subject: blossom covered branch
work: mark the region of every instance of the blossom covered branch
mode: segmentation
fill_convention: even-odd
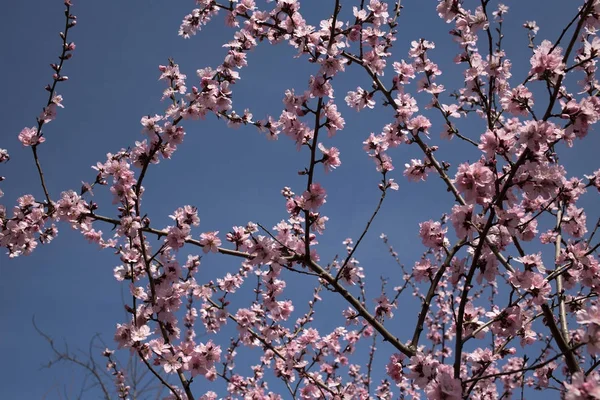
[[[53,200],[46,184],[37,148],[47,140],[41,129],[54,118],[63,98],[54,92],[58,83],[67,80],[62,68],[76,46],[66,38],[76,19],[65,0],[66,25],[48,101],[33,128],[24,128],[18,136],[22,145],[31,147],[45,200],[21,195],[11,215],[0,205],[0,244],[13,257],[30,254],[41,243],[49,243],[57,234],[57,223],[66,223],[103,249],[110,249],[120,258],[113,277],[129,287],[128,318],[117,323],[114,337],[117,348],[130,350],[169,393],[167,399],[266,398],[391,399],[397,389],[401,398],[456,399],[502,399],[529,388],[559,390],[565,399],[596,398],[600,387],[597,356],[600,352],[600,269],[594,237],[598,224],[590,233],[580,197],[600,191],[600,168],[582,177],[570,176],[558,156],[585,141],[600,118],[600,89],[596,76],[599,47],[600,0],[581,0],[556,41],[536,42],[538,27],[534,20],[523,23],[532,52],[525,78],[513,77],[513,63],[504,47],[503,24],[510,8],[482,0],[472,10],[457,0],[438,0],[436,12],[445,23],[452,24],[451,35],[459,50],[454,60],[465,77],[450,96],[441,81],[442,69],[434,60],[435,43],[422,37],[412,41],[406,60],[395,51],[403,6],[400,1],[358,0],[352,6],[337,0],[313,6],[324,17],[311,26],[299,0],[256,1],[252,0],[196,0],[197,8],[184,18],[178,34],[189,40],[220,13],[235,32],[221,65],[199,69],[192,84],[174,59],[159,67],[166,105],[163,114],[141,117],[143,139],[93,165],[96,176],[79,191],[67,190]],[[170,226],[158,227],[142,204],[148,175],[186,144],[183,123],[212,116],[224,121],[228,127],[251,126],[273,141],[286,136],[305,161],[297,168],[303,184],[282,188],[281,221],[271,228],[252,222],[232,227],[224,236],[218,231],[199,231],[201,211],[184,203],[172,213]],[[383,280],[379,298],[367,296],[367,280],[377,279],[359,261],[375,220],[392,205],[385,200],[400,190],[392,156],[401,145],[410,151],[403,173],[414,191],[422,184],[441,191],[439,199],[448,203],[444,214],[420,223],[416,234],[425,250],[421,258],[408,268],[399,261],[404,258],[389,247],[403,271]],[[329,187],[323,176],[344,167],[341,151],[346,121],[341,112],[363,112],[381,106],[391,110],[380,133],[363,132],[363,149],[381,179],[377,184],[379,200],[355,239],[345,237],[346,256],[330,258],[319,241],[330,233],[326,227],[335,222]],[[280,113],[255,119],[252,110],[234,110],[236,86],[254,48],[286,42],[297,52],[297,62],[308,61],[311,70],[303,92],[286,89]],[[202,280],[201,262],[219,263],[213,253],[238,259],[240,265],[215,280]],[[445,141],[457,138],[470,159],[455,166],[444,160],[444,143],[431,136],[435,126]],[[313,296],[303,311],[289,289],[300,274],[313,283]],[[249,376],[237,371],[234,363],[238,352],[261,349]],[[130,396],[124,376],[106,350],[121,399]],[[331,293],[346,309],[316,310],[321,293]],[[107,186],[116,208],[91,201],[90,194]],[[318,318],[340,318],[342,324],[327,333],[319,332]],[[340,103],[334,94],[351,77],[359,77]],[[270,379],[281,381],[285,395],[271,391]],[[222,333],[228,321],[235,330],[227,345]],[[210,384],[221,379],[228,393],[215,393]],[[410,321],[408,333],[398,330],[397,320]],[[403,305],[418,302],[414,317]],[[8,160],[8,152],[0,149],[0,164]],[[428,182],[430,175],[437,175],[443,184]],[[114,232],[106,235],[99,227],[112,227]],[[397,282],[391,295],[387,282]]]

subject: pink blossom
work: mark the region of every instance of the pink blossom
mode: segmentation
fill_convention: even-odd
[[[358,260],[351,258],[341,272],[340,278],[344,280],[347,284],[354,285],[358,284],[365,276],[363,268],[359,264]]]
[[[21,143],[25,146],[34,146],[43,143],[46,139],[42,136],[38,135],[37,128],[34,127],[30,128],[25,128],[19,133],[18,138]]]
[[[523,27],[529,30],[530,30],[533,35],[537,35],[539,28],[536,23],[536,21],[526,21],[523,25]]]
[[[221,290],[230,293],[235,293],[236,290],[240,288],[243,282],[243,278],[238,275],[231,275],[231,273],[227,273],[223,279],[217,279],[218,285]]]
[[[523,322],[521,309],[518,305],[516,306],[510,307],[500,312],[495,306],[495,310],[487,313],[487,317],[494,318],[496,322],[493,323],[491,328],[494,333],[504,337],[514,336],[522,327]]]
[[[541,121],[527,121],[520,132],[519,143],[524,143],[531,150],[535,152],[545,151],[550,143],[554,142],[562,136],[562,132],[552,123]]]
[[[396,108],[397,117],[400,122],[408,122],[409,118],[415,113],[419,110],[416,99],[407,93],[399,93],[394,101]],[[416,120],[415,123],[419,121]]]
[[[222,243],[218,236],[219,231],[211,231],[213,232],[208,232],[200,234],[200,243],[203,247],[203,252],[206,253],[211,252],[215,253],[218,252],[218,248]]]
[[[514,115],[519,115],[524,116],[528,115],[529,111],[533,106],[533,95],[524,85],[520,85],[510,91],[506,91],[501,99],[501,103],[504,109]]]
[[[359,111],[366,107],[370,108],[374,108],[375,102],[372,98],[372,95],[367,92],[362,88],[358,87],[356,91],[349,91],[347,97],[346,95],[345,100],[348,106],[355,109]]]
[[[398,353],[394,353],[390,358],[390,360],[386,367],[386,371],[388,376],[397,384],[401,383],[403,375],[403,367],[402,363],[405,359],[405,355]]]
[[[373,153],[372,158],[375,162],[376,166],[376,170],[379,172],[386,173],[395,169],[392,163],[392,158],[386,153],[380,153],[378,154],[374,154]]]
[[[8,151],[5,149],[0,148],[0,163],[1,163],[8,161],[10,159]]]
[[[423,259],[416,263],[413,269],[413,276],[417,282],[422,282],[427,280],[431,280],[434,274],[436,269],[431,263],[429,259]]]
[[[571,383],[565,381],[563,384],[565,388],[564,395],[565,400],[597,399],[600,399],[600,378],[596,371],[592,371],[587,377],[584,373],[580,372],[575,373],[572,378]]]
[[[458,205],[454,205],[452,209],[452,213],[450,216],[450,220],[451,220],[457,236],[461,239],[465,238],[469,235],[473,233],[474,230],[472,218],[473,218],[473,205],[466,205],[462,206]]]
[[[407,368],[411,371],[407,375],[408,378],[413,379],[418,387],[423,388],[426,386],[435,378],[437,366],[439,365],[439,361],[433,359],[431,355],[424,355],[419,353],[410,358],[410,364]]]
[[[326,197],[327,197],[325,189],[318,183],[313,183],[308,190],[303,193],[302,198],[304,201],[304,209],[316,212],[326,201]]]
[[[531,286],[529,290],[533,296],[533,303],[537,305],[541,305],[545,303],[548,299],[551,293],[552,289],[550,285],[546,279],[542,275],[538,274],[534,274],[531,280]]]
[[[268,303],[270,304],[269,311],[269,317],[275,321],[287,320],[290,316],[294,309],[294,307],[291,301],[287,300],[288,301],[279,301]]]
[[[374,300],[377,302],[377,306],[375,308],[375,315],[388,318],[392,318],[394,314],[393,315],[392,309],[398,306],[394,303],[390,302],[388,298],[384,295],[382,295]]]
[[[395,71],[397,75],[394,79],[395,85],[398,89],[402,84],[409,84],[410,80],[415,78],[415,71],[413,65],[409,64],[403,60],[400,62],[395,62],[392,64]]]
[[[212,391],[208,391],[202,396],[201,396],[199,400],[216,400],[218,399],[218,395],[214,392]]]
[[[534,51],[534,55],[532,56],[530,61],[531,65],[530,73],[540,78],[545,74],[552,76],[557,75],[562,75],[564,72],[564,65],[562,62],[562,47],[557,47],[552,50],[553,45],[550,41],[544,40]]]
[[[440,0],[437,7],[438,15],[447,22],[451,22],[456,16],[459,11],[461,11],[460,4],[457,0]]]
[[[442,247],[447,245],[448,239],[444,238],[448,228],[442,228],[441,222],[436,222],[429,220],[430,221],[423,222],[419,224],[420,229],[419,234],[421,238],[423,243],[426,247],[437,248]]]
[[[387,12],[388,4],[382,1],[378,0],[370,0],[367,9],[371,11],[374,17],[374,23],[376,26],[381,25],[387,22],[387,18],[389,17],[389,13]]]
[[[117,343],[119,349],[124,347],[127,348],[132,346],[134,342],[131,336],[131,329],[130,325],[126,324],[117,324],[117,329],[114,338]]]
[[[429,400],[458,400],[462,399],[462,387],[460,379],[456,379],[448,372],[444,372],[442,373],[438,373],[435,381],[429,385],[426,391]]]
[[[425,181],[427,178],[427,171],[428,167],[420,160],[412,159],[410,164],[406,163],[405,165],[406,169],[405,168],[404,174],[409,180],[414,181],[418,181],[420,180]]]
[[[422,132],[427,133],[429,129],[431,126],[431,122],[425,117],[421,115],[418,116],[410,120],[407,124],[407,128],[412,131],[413,131],[413,134],[417,134],[418,132]]]
[[[190,233],[190,229],[188,225],[182,227],[172,226],[167,229],[168,235],[167,233],[166,241],[167,245],[173,249],[177,250],[183,246],[186,240],[190,239],[191,237]]]
[[[52,103],[45,107],[44,108],[42,112],[38,117],[38,121],[42,121],[44,123],[48,123],[52,121],[56,118],[56,112],[57,104]]]
[[[327,173],[341,165],[341,162],[339,156],[340,152],[336,147],[332,147],[328,149],[325,148],[321,142],[318,145],[319,150],[323,153],[323,163],[326,173]]]
[[[492,173],[489,168],[485,167],[480,161],[476,163],[470,164],[464,163],[459,165],[457,173],[454,181],[460,191],[464,194],[467,201],[475,201],[479,204],[483,204],[489,201],[493,187],[492,183],[494,178]]]
[[[311,76],[309,84],[311,90],[310,93],[313,97],[328,97],[333,98],[333,89],[331,84],[328,79],[324,76],[321,75],[316,77]]]
[[[324,106],[324,112],[327,119],[325,123],[326,129],[327,127],[328,137],[332,137],[339,131],[345,128],[345,122],[337,108],[336,104],[331,100]]]
[[[583,209],[578,208],[571,204],[568,206],[565,218],[565,222],[563,224],[563,229],[569,234],[576,238],[580,238],[587,232],[586,223],[586,215]]]
[[[165,353],[159,361],[163,368],[166,374],[174,373],[181,368],[182,368],[183,364],[178,354]]]

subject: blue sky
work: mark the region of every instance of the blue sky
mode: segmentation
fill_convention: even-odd
[[[73,58],[66,63],[64,73],[71,78],[57,89],[64,98],[65,109],[44,129],[47,140],[38,150],[50,190],[55,200],[61,191],[80,188],[81,181],[93,181],[96,173],[89,167],[106,156],[141,139],[139,118],[161,112],[166,107],[160,100],[164,82],[158,82],[158,66],[172,56],[193,86],[196,69],[220,64],[227,50],[220,46],[231,39],[234,31],[224,26],[221,15],[190,41],[176,36],[181,19],[195,6],[193,0],[165,2],[140,0],[91,2],[75,0],[73,10],[79,21],[70,38],[78,45]],[[98,332],[111,347],[115,324],[123,321],[122,294],[128,291],[113,279],[112,270],[120,261],[109,251],[100,251],[67,226],[61,224],[58,238],[50,246],[41,246],[30,256],[10,260],[0,253],[0,351],[5,361],[0,380],[0,398],[61,399],[77,393],[82,373],[71,365],[40,369],[53,356],[46,343],[35,331],[31,322],[33,315],[39,327],[72,350],[86,350],[91,337]],[[223,122],[210,117],[205,121],[186,121],[186,139],[172,160],[152,167],[145,184],[144,208],[158,229],[169,224],[168,214],[187,203],[198,207],[201,220],[200,232],[219,230],[224,234],[233,226],[252,221],[271,227],[287,216],[280,190],[287,185],[299,194],[306,183],[296,173],[306,165],[306,152],[297,152],[295,144],[285,137],[270,143],[252,127],[229,130]],[[3,119],[0,147],[8,149],[12,160],[0,167],[0,175],[8,177],[2,184],[5,195],[1,202],[10,207],[21,194],[42,195],[30,150],[22,147],[16,138],[22,127],[32,126],[47,97],[44,87],[51,79],[50,63],[56,61],[60,45],[58,33],[64,26],[62,0],[13,1],[5,4],[0,26],[4,95],[0,97]],[[330,219],[319,249],[324,261],[345,250],[340,242],[347,237],[357,238],[377,203],[379,175],[361,145],[371,132],[377,133],[394,116],[389,108],[357,113],[344,106],[345,91],[370,84],[364,73],[352,66],[336,87],[336,101],[346,121],[346,129],[324,144],[341,149],[342,167],[326,176],[320,168],[316,177],[328,191],[328,202],[323,210]],[[391,287],[401,284],[401,274],[378,237],[384,231],[406,265],[411,266],[424,250],[417,235],[419,222],[437,218],[451,207],[451,196],[434,176],[425,184],[410,183],[402,177],[403,164],[413,158],[422,158],[415,147],[402,147],[390,153],[397,167],[391,176],[400,182],[400,191],[390,195],[357,255],[369,278],[370,298],[376,298],[380,274],[391,278]],[[240,111],[249,106],[255,117],[279,116],[286,87],[302,91],[317,67],[294,57],[296,51],[284,43],[274,47],[264,43],[248,56],[249,66],[241,71],[242,78],[235,87],[234,108]],[[450,89],[462,86],[460,71],[450,61],[459,50],[447,33],[452,28],[435,15],[435,1],[406,0],[392,60],[406,59],[411,40],[422,37],[437,43],[430,56],[445,73],[439,80]],[[537,42],[555,37],[574,12],[574,3],[555,0],[505,1],[510,8],[505,27],[505,46],[514,66],[512,83],[523,80],[529,68],[529,51],[523,21],[535,19],[541,27]],[[590,173],[599,167],[595,152],[600,143],[595,131],[584,146],[579,142],[561,156],[571,175]],[[433,112],[425,112],[433,121],[432,142],[440,145],[439,157],[452,163],[480,157],[457,142],[441,142],[441,123]],[[200,278],[213,279],[238,268],[238,261],[211,254],[203,259]],[[339,321],[342,304],[335,295],[327,294],[317,314],[326,319],[319,326],[325,333]],[[331,13],[333,3],[322,1],[304,1],[302,11],[312,26]],[[314,283],[292,276],[287,295],[307,300]],[[415,319],[417,309],[404,306],[402,317],[390,322],[390,329],[406,340],[409,334],[402,321]],[[107,188],[97,188],[95,199],[103,215],[116,216]],[[479,121],[463,124],[466,134],[475,139],[484,131]],[[387,363],[387,346],[380,345],[379,363]],[[599,213],[591,211],[587,221],[595,221]],[[344,1],[345,13],[355,3]],[[83,398],[97,398],[94,389]],[[586,198],[582,204],[594,204]]]

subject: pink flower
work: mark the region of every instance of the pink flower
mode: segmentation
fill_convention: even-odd
[[[369,4],[366,8],[371,11],[374,17],[375,18],[373,22],[376,27],[385,23],[386,23],[389,16],[388,10],[388,4],[379,0],[370,0]]]
[[[455,205],[452,209],[452,213],[450,217],[456,233],[459,239],[464,239],[469,235],[473,233],[474,229],[472,220],[473,216],[474,205],[467,205],[463,206],[459,205]]]
[[[589,98],[587,97],[582,99],[579,103],[575,100],[571,100],[565,104],[564,101],[561,101],[563,108],[561,117],[565,119],[570,119],[571,124],[568,124],[565,133],[565,139],[568,145],[572,147],[572,140],[574,137],[581,138],[585,137],[591,125],[597,122],[600,116],[600,99],[595,97]]]
[[[392,158],[386,153],[380,153],[372,155],[372,159],[373,159],[376,165],[376,170],[379,172],[386,173],[393,170],[395,168],[394,167],[392,163]]]
[[[511,91],[506,91],[501,99],[502,107],[510,113],[514,115],[527,116],[529,112],[533,105],[532,93],[523,85],[519,85]]]
[[[337,108],[336,103],[335,105],[331,99],[324,107],[324,112],[327,119],[325,123],[328,133],[328,137],[332,137],[340,130],[344,129],[345,121],[342,117]]]
[[[587,232],[586,223],[586,215],[583,209],[575,207],[574,205],[570,204],[567,209],[566,216],[563,223],[563,227],[566,232],[572,236],[576,238],[581,238]]]
[[[345,68],[346,59],[335,58],[329,56],[325,58],[319,58],[318,62],[321,64],[321,72],[329,76],[333,76],[340,72],[344,72]]]
[[[287,300],[288,301],[277,301],[268,303],[269,305],[269,317],[275,321],[287,320],[290,316],[294,309],[294,307],[291,301]]]
[[[531,67],[530,74],[534,75],[540,79],[545,74],[552,76],[556,75],[560,75],[564,73],[564,65],[562,62],[562,47],[555,47],[551,53],[553,45],[550,41],[545,40],[534,50],[534,54],[530,59]]]
[[[321,142],[318,145],[319,150],[323,153],[323,157],[322,161],[326,172],[327,173],[341,165],[341,162],[339,156],[340,152],[336,147],[332,147],[328,149],[325,148]]]
[[[395,71],[397,75],[394,79],[395,85],[397,88],[401,85],[410,83],[410,79],[415,79],[415,70],[413,66],[409,64],[403,60],[400,62],[395,62],[392,64]]]
[[[396,353],[390,357],[390,362],[387,364],[386,369],[387,374],[396,384],[400,384],[402,382],[403,374],[403,367],[402,363],[406,357],[404,354]]]
[[[218,399],[218,395],[214,392],[212,391],[210,391],[201,396],[199,400],[216,400]]]
[[[407,93],[403,93],[399,92],[394,102],[396,106],[397,120],[403,122],[407,122],[411,116],[419,110],[416,99]]]
[[[434,379],[439,361],[433,359],[431,355],[424,356],[421,352],[410,358],[409,372],[406,376],[410,379],[414,379],[416,385],[421,388],[425,387]]]
[[[315,231],[319,233],[319,234],[323,234],[323,233],[325,229],[325,223],[330,219],[326,216],[320,216],[315,220],[311,226],[311,231]]]
[[[36,127],[28,128],[26,127],[19,133],[18,138],[21,143],[25,146],[34,146],[43,143],[46,139],[42,136],[38,136],[38,132]]]
[[[564,382],[563,384],[565,388],[564,395],[565,400],[597,399],[600,399],[600,378],[597,371],[592,371],[587,377],[584,373],[578,372],[573,375],[571,383]]]
[[[229,293],[233,293],[240,288],[243,282],[243,278],[238,274],[232,275],[228,272],[225,277],[221,279],[221,278],[217,279],[218,286],[221,290]]]
[[[536,268],[538,272],[543,273],[547,272],[544,266],[542,258],[541,252],[534,254],[526,255],[522,257],[515,258],[515,261],[522,263],[524,265],[525,269],[530,271]]]
[[[600,308],[597,303],[593,303],[584,309],[577,312],[577,322],[580,324],[585,325],[585,335],[584,339],[587,344],[587,348],[590,353],[595,355],[600,353]]]
[[[279,253],[275,249],[274,241],[270,238],[266,237],[260,234],[256,239],[249,244],[248,250],[253,256],[251,261],[252,265],[257,265],[267,263],[275,259]]]
[[[333,89],[331,84],[329,80],[322,75],[315,77],[311,76],[309,84],[310,90],[310,94],[315,97],[328,97],[333,98]]]
[[[519,142],[525,144],[531,150],[535,152],[546,151],[549,144],[562,137],[562,131],[552,123],[543,121],[527,121],[520,131]]]
[[[146,116],[142,117],[140,121],[143,127],[142,133],[150,134],[149,135],[151,139],[154,135],[152,134],[158,134],[162,133],[162,127],[158,123],[162,120],[162,116],[156,115],[154,117]]]
[[[118,343],[118,348],[127,348],[133,346],[133,341],[131,337],[131,328],[129,324],[117,324],[117,329],[114,336],[114,340]]]
[[[417,134],[418,132],[422,132],[427,133],[427,132],[431,126],[431,122],[425,117],[421,115],[419,115],[416,117],[411,119],[407,124],[407,128],[412,131],[413,134]]]
[[[377,302],[377,306],[375,308],[375,315],[379,317],[383,317],[392,318],[394,314],[393,315],[392,309],[397,307],[395,303],[391,303],[386,296],[382,294],[382,295],[374,300]]]
[[[456,379],[449,373],[445,372],[443,373],[438,373],[436,379],[426,390],[428,400],[462,400],[462,387],[460,379]]]
[[[363,89],[358,87],[356,92],[353,91],[349,91],[347,97],[346,95],[345,100],[348,106],[355,109],[359,111],[367,107],[373,109],[376,101],[372,100],[372,95]]]
[[[304,331],[299,339],[299,343],[305,346],[311,345],[317,342],[320,338],[320,336],[317,330],[313,328],[308,328],[308,329]]]
[[[425,181],[427,177],[427,166],[420,160],[412,159],[410,164],[406,163],[405,166],[405,170],[403,174],[411,181],[415,181],[416,182],[420,180]]]
[[[182,208],[181,207],[176,210],[173,215],[168,216],[176,221],[177,221],[178,225],[189,225],[198,226],[200,222],[198,215],[197,208],[192,206],[187,205]]]
[[[0,148],[0,163],[1,163],[8,161],[10,159],[8,151],[5,149]]]
[[[190,239],[190,229],[189,225],[180,227],[174,226],[168,227],[167,231],[168,233],[166,238],[166,242],[168,246],[175,250],[177,250],[183,246],[186,240]]]
[[[38,116],[38,120],[43,122],[44,123],[48,123],[55,119],[56,117],[56,110],[57,104],[52,103],[43,109],[42,113]]]
[[[358,265],[358,260],[351,258],[342,271],[341,278],[347,283],[351,285],[356,285],[361,279],[365,277],[364,273],[363,268]]]
[[[491,329],[494,333],[503,337],[507,337],[516,335],[523,325],[523,318],[520,306],[516,306],[510,307],[500,312],[494,305],[495,310],[490,312],[486,313],[487,316],[496,320],[492,325]]]
[[[539,274],[534,274],[531,280],[531,286],[529,290],[533,297],[533,303],[537,305],[541,305],[545,303],[548,299],[552,289],[549,283],[545,280],[543,276]]]
[[[597,304],[593,304],[588,307],[584,309],[577,312],[577,322],[580,324],[592,324],[600,326],[600,308]]]
[[[318,183],[314,183],[310,185],[309,190],[303,193],[302,198],[304,201],[304,209],[316,212],[326,201],[326,197],[327,197],[325,189]]]
[[[386,184],[385,188],[381,189],[391,188],[389,189],[394,190],[396,191],[399,190],[399,184],[394,181],[394,179],[388,179],[387,183]]]
[[[537,25],[536,21],[526,21],[523,25],[523,27],[530,31],[534,35],[538,34],[539,28]]]
[[[445,246],[449,240],[445,236],[448,228],[443,228],[440,222],[430,220],[419,224],[420,229],[419,234],[421,238],[423,243],[426,247],[435,248],[439,248]]]
[[[131,330],[131,340],[134,342],[140,342],[145,340],[151,334],[150,327],[147,325],[141,325],[143,326],[136,327],[132,327]]]
[[[180,359],[180,356],[177,354],[166,353],[160,361],[164,370],[166,374],[174,373],[184,365]]]
[[[461,11],[460,3],[455,0],[440,0],[438,4],[437,9],[439,17],[443,19],[448,23],[452,21],[456,17],[458,12]]]
[[[202,233],[200,236],[200,243],[203,247],[203,252],[206,253],[211,252],[215,253],[218,252],[218,247],[222,244],[221,240],[217,236],[220,231],[214,231],[212,232]]]
[[[437,268],[433,267],[429,259],[423,259],[416,263],[413,269],[413,275],[416,281],[420,283],[427,280],[427,279],[431,280]]]
[[[492,184],[494,177],[491,170],[480,162],[477,162],[472,164],[464,163],[459,165],[457,173],[454,181],[460,192],[464,193],[466,200],[470,202],[475,200],[479,204],[483,204],[491,200],[491,194],[493,190],[493,186]]]

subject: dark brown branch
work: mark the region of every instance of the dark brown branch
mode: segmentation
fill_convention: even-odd
[[[565,358],[566,363],[570,373],[573,374],[580,371],[579,365],[572,351],[569,347],[562,335],[556,324],[554,320],[554,316],[550,308],[547,304],[542,304],[542,310],[547,324],[562,354]]]
[[[425,320],[438,285],[446,269],[450,264],[454,256],[465,243],[464,239],[453,247],[452,251],[448,254],[444,262],[440,267],[433,280],[423,301],[423,305],[419,314],[417,322],[410,346],[412,349],[416,350],[418,346],[420,336],[423,330]]]
[[[49,344],[52,350],[57,357],[55,361],[49,362],[48,367],[59,361],[68,361],[85,369],[92,375],[103,392],[103,396],[106,400],[110,400],[110,396],[108,390],[97,369],[94,361],[91,357],[90,362],[84,362],[78,359],[76,356],[69,354],[68,350],[63,352],[59,351],[54,344],[54,340],[40,329],[35,322],[35,317],[32,317],[32,323],[34,328]]]

